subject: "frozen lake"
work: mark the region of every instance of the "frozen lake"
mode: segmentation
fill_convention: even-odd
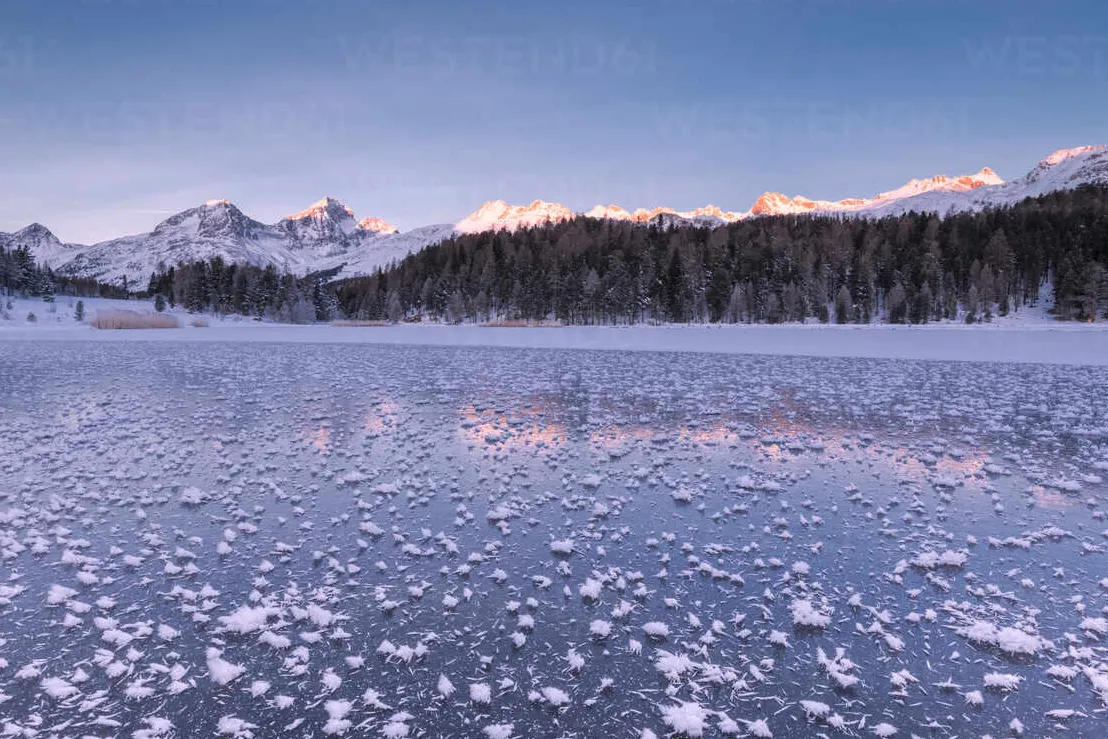
[[[0,345],[0,729],[3,736],[263,736],[649,737],[655,735],[978,737],[1105,736],[1108,701],[1108,549],[1104,476],[1108,474],[1108,381],[1097,367],[774,356],[350,344],[8,341]]]

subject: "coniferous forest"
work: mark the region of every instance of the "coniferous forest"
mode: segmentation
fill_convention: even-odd
[[[332,281],[333,273],[297,277],[255,267],[223,264],[221,260],[181,265],[152,276],[148,290],[188,309],[239,313],[296,322],[340,318],[398,321],[416,318],[447,321],[554,320],[572,324],[663,322],[788,322],[792,321],[921,323],[944,319],[980,321],[1037,303],[1048,280],[1053,286],[1055,316],[1069,321],[1108,319],[1108,188],[1086,187],[1027,200],[1010,208],[939,216],[918,213],[875,219],[806,216],[762,217],[712,228],[647,225],[584,218],[517,231],[460,235],[422,250],[371,276]]]
[[[58,275],[49,268],[36,263],[32,254],[26,247],[7,248],[0,243],[0,294],[9,295],[19,294],[34,297],[41,297],[48,300],[57,295],[80,297],[103,297],[122,298],[128,295],[123,288],[100,283],[93,279]]]
[[[335,272],[314,273],[300,278],[287,272],[278,272],[274,266],[261,267],[228,263],[216,256],[212,260],[180,264],[152,275],[146,293],[150,296],[162,296],[170,306],[181,306],[191,312],[212,312],[220,314],[237,314],[287,323],[307,323],[330,320],[343,317],[339,311],[333,280]]]

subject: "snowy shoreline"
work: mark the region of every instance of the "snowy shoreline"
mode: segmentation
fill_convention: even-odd
[[[116,342],[122,341],[402,345],[567,350],[704,353],[712,354],[798,356],[904,360],[961,361],[1108,367],[1108,322],[1090,324],[1054,321],[1042,308],[1031,308],[985,323],[942,322],[917,325],[867,324],[684,324],[613,326],[545,326],[513,327],[427,323],[368,326],[346,326],[327,324],[294,325],[257,321],[234,315],[190,314],[173,308],[163,314],[176,319],[180,329],[95,329],[87,322],[100,312],[122,310],[153,314],[150,303],[95,298],[85,299],[86,322],[75,321],[75,299],[59,298],[50,314],[49,305],[35,299],[16,299],[10,313],[16,320],[0,321],[0,346],[13,341],[71,341]],[[37,315],[35,323],[23,319],[30,311]],[[205,327],[193,327],[194,322],[207,323]]]
[[[154,330],[99,330],[83,325],[45,326],[7,326],[0,328],[0,342],[55,340],[108,342],[139,341],[325,343],[581,350],[678,352],[914,360],[961,361],[1108,366],[1108,324],[985,325],[969,326],[938,324],[919,326],[866,325],[689,325],[610,327],[575,326],[540,328],[488,327],[469,325],[402,325],[374,327],[343,327],[327,325],[292,325],[216,320],[209,327]]]

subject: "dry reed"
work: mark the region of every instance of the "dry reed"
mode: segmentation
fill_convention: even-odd
[[[95,328],[100,329],[169,329],[180,327],[176,316],[144,313],[128,310],[114,309],[98,311],[89,323]]]

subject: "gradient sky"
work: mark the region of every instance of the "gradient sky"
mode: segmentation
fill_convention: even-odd
[[[359,217],[374,215],[404,228],[457,220],[487,200],[557,200],[579,211],[601,202],[633,207],[718,205],[744,211],[764,189],[834,199],[891,190],[910,177],[970,173],[988,165],[1007,178],[1017,178],[1054,149],[1108,142],[1108,21],[1102,1],[1030,0],[680,0],[517,2],[286,0],[14,0],[0,4],[0,231],[11,231],[38,220],[66,241],[90,242],[150,229],[167,215],[215,198],[228,198],[253,217],[270,223],[328,194],[346,202]]]

